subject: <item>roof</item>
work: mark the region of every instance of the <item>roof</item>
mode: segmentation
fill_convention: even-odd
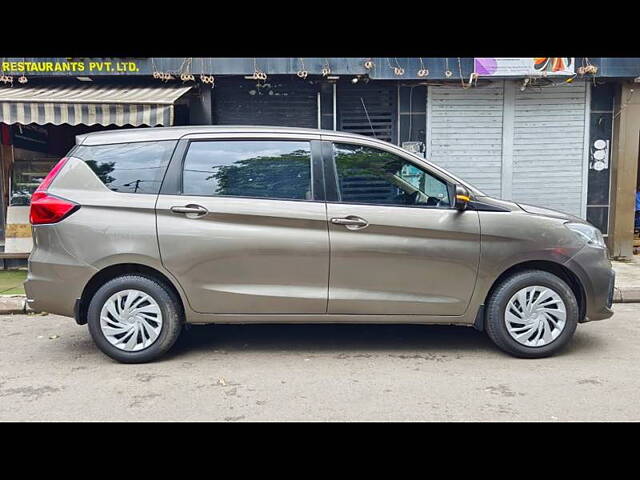
[[[160,127],[150,128],[135,128],[103,131],[84,134],[76,136],[76,144],[95,145],[143,141],[177,140],[186,135],[193,134],[245,133],[264,133],[297,134],[315,136],[321,135],[342,136],[348,138],[358,138],[383,142],[371,137],[339,131],[292,127],[270,126],[253,126],[213,125],[197,126]]]

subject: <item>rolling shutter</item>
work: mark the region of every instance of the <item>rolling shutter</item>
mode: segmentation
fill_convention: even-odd
[[[462,89],[459,84],[447,86],[430,86],[428,96],[428,115],[427,158],[474,185],[489,195],[500,197],[501,187],[503,100],[503,82],[497,82],[485,87]]]
[[[258,125],[318,128],[318,112],[317,87],[301,79],[280,79],[270,77],[266,82],[260,82],[233,78],[216,80],[213,105],[215,123],[223,125]]]
[[[369,136],[392,143],[397,143],[397,99],[398,91],[396,85],[376,84],[371,83],[366,85],[360,84],[345,84],[337,84],[337,102],[338,130]]]
[[[578,216],[582,216],[583,204],[583,191],[584,145],[587,89],[586,82],[577,82],[556,87],[530,88],[522,92],[517,88],[515,96],[513,147],[513,173],[512,192],[513,200],[555,209]]]

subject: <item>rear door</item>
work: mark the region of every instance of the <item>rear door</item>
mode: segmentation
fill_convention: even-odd
[[[338,314],[462,315],[467,308],[475,285],[480,251],[480,230],[478,213],[474,210],[458,211],[452,207],[453,186],[409,157],[403,157],[399,152],[371,146],[367,141],[336,138],[334,142],[323,142],[327,199],[331,252],[328,312]],[[333,137],[323,136],[327,141]]]
[[[204,313],[249,313],[254,314],[325,313],[327,304],[329,248],[321,165],[319,136],[273,135],[250,136],[232,135],[194,136],[181,140],[170,166],[157,203],[157,225],[162,262],[183,287],[193,310]]]

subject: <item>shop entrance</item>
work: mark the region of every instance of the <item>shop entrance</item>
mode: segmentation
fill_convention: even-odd
[[[1,209],[3,229],[0,233],[0,259],[25,259],[32,247],[31,227],[29,223],[29,207],[32,194],[58,160],[64,156],[73,146],[77,135],[102,130],[186,124],[189,117],[188,107],[193,97],[186,94],[192,89],[192,85],[159,85],[145,80],[125,82],[110,80],[95,80],[85,84],[68,79],[55,82],[32,81],[26,86],[7,88],[0,88],[0,129],[2,133],[0,155],[2,204]]]
[[[15,124],[7,125],[2,124],[3,140],[1,164],[2,170],[2,230],[0,240],[1,251],[8,253],[29,253],[32,246],[31,231],[28,218],[30,201],[33,193],[51,169],[74,145],[76,135],[99,130],[106,130],[123,127],[110,126],[62,125]]]

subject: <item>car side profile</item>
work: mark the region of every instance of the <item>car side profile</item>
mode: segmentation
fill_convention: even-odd
[[[31,308],[76,318],[78,325],[87,324],[95,343],[106,354],[122,363],[150,362],[170,350],[185,324],[232,323],[399,323],[462,325],[484,330],[500,349],[518,357],[537,358],[554,354],[567,344],[579,323],[610,318],[615,275],[600,231],[581,219],[559,212],[489,197],[476,188],[421,157],[377,139],[342,132],[278,127],[203,126],[118,130],[81,135],[69,153],[52,170],[32,197],[30,214],[34,241],[25,288]]]

